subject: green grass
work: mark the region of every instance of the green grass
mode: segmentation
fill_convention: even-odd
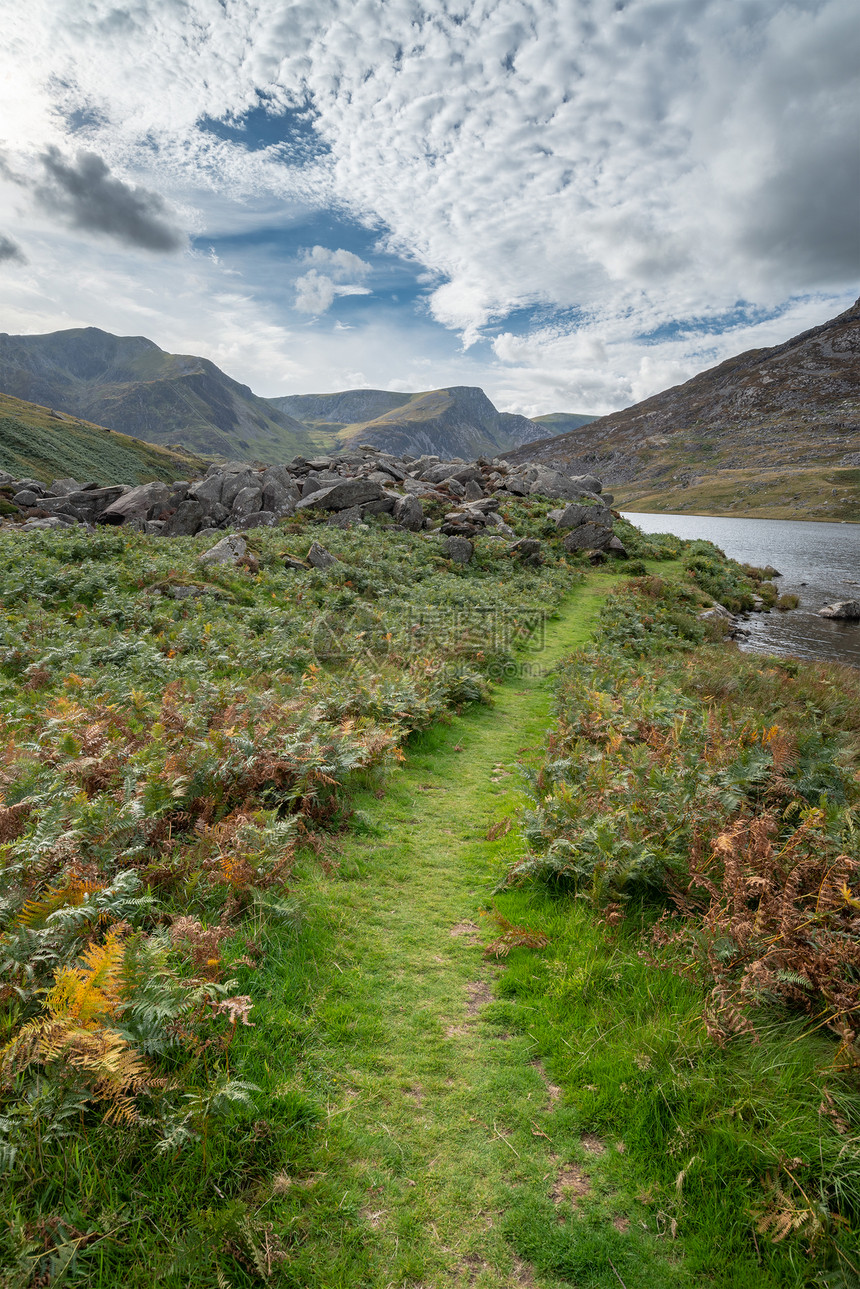
[[[32,477],[47,483],[59,477],[74,477],[81,483],[91,481],[101,484],[139,483],[157,479],[168,481],[188,477],[207,463],[192,454],[165,449],[75,418],[54,416],[49,409],[0,393],[0,468],[17,478]]]
[[[540,768],[555,721],[554,668],[593,636],[604,604],[618,605],[617,574],[556,565],[526,571],[485,546],[468,569],[453,568],[419,535],[322,529],[305,520],[251,535],[260,570],[201,570],[196,539],[164,543],[112,530],[92,537],[10,536],[2,586],[7,604],[0,683],[11,730],[3,770],[7,805],[36,803],[25,846],[14,838],[3,850],[7,928],[19,912],[30,854],[53,883],[71,845],[89,873],[140,872],[158,903],[142,911],[116,897],[110,908],[153,942],[182,914],[225,929],[209,980],[253,1000],[250,1025],[230,1031],[203,1007],[187,1039],[157,1057],[172,1086],[150,1101],[151,1123],[115,1128],[82,1100],[73,1080],[37,1070],[7,1100],[0,1128],[18,1150],[1,1183],[3,1289],[46,1282],[129,1289],[279,1285],[292,1289],[594,1287],[845,1285],[850,1246],[813,1266],[797,1236],[775,1245],[754,1226],[773,1162],[809,1154],[821,1136],[820,1078],[833,1044],[775,1013],[757,1044],[713,1045],[701,1028],[702,986],[642,957],[648,908],[612,932],[585,898],[536,886],[492,892],[524,850],[517,818],[529,801],[521,768]],[[642,539],[621,530],[646,571],[685,580],[684,611],[699,603],[676,539]],[[524,623],[549,610],[545,637],[522,652],[486,638],[488,601]],[[483,958],[482,946],[500,933],[493,911],[550,937],[546,949],[514,948],[506,961]],[[49,955],[2,995],[7,1036],[58,965]],[[737,565],[719,569],[702,543],[686,551],[693,575],[726,592],[745,593]],[[317,535],[343,562],[328,573],[286,574],[282,554],[304,551]],[[301,844],[284,886],[266,880],[279,853],[274,814]],[[257,821],[243,851],[207,830],[243,811]],[[344,668],[335,648],[319,665],[320,625],[337,625],[357,668]],[[674,608],[650,626],[666,633],[654,659],[691,634]],[[316,742],[282,748],[296,713],[313,711]],[[547,502],[510,509],[520,530],[543,535]],[[383,734],[403,747],[404,759],[352,755]],[[279,748],[279,775],[247,782],[260,756]],[[220,873],[225,858],[257,866],[244,883]],[[176,602],[162,591],[191,584],[209,594]],[[177,945],[157,959],[165,976],[181,969]],[[48,935],[40,942],[48,955],[64,948]],[[337,786],[307,777],[322,766]],[[486,704],[486,676],[501,676]]]

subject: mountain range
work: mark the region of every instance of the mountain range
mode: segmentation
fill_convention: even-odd
[[[146,337],[121,337],[90,327],[29,336],[0,334],[0,389],[13,397],[63,412],[155,444],[180,445],[191,452],[237,460],[285,463],[296,455],[351,448],[361,441],[397,453],[430,453],[472,459],[481,455],[493,456],[546,435],[544,426],[522,416],[498,412],[482,390],[468,386],[411,393],[361,389],[329,394],[263,398],[230,377],[209,360],[196,356],[168,354]]]
[[[556,466],[575,474],[597,474],[611,487],[619,505],[629,510],[860,520],[860,299],[844,313],[773,348],[749,350],[633,406],[600,419],[561,411],[532,419],[498,411],[480,388],[462,386],[412,393],[368,389],[262,398],[201,357],[168,354],[144,337],[118,337],[92,327],[32,336],[0,335],[0,388],[8,394],[0,409],[0,467],[41,477],[49,458],[71,462],[56,472],[76,473],[72,459],[101,460],[103,469],[79,467],[87,476],[99,479],[123,460],[128,480],[188,474],[195,455],[274,464],[368,444],[397,455],[460,457],[498,456]],[[121,455],[119,434],[100,452],[110,429],[126,436]],[[8,396],[29,401],[12,406]]]
[[[624,509],[647,512],[737,513],[763,517],[822,518],[860,520],[860,299],[842,314],[775,347],[747,351],[631,407],[506,454],[510,461],[532,461],[601,477]]]

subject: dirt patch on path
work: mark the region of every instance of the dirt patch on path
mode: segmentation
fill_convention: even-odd
[[[559,1172],[551,1194],[554,1203],[557,1207],[567,1202],[575,1209],[580,1201],[591,1193],[591,1179],[578,1165],[570,1164],[562,1168]]]
[[[478,943],[479,939],[479,929],[477,925],[470,921],[465,921],[454,925],[450,930],[449,934],[451,938],[463,938],[468,944],[473,945]]]
[[[475,1016],[485,1006],[493,1000],[493,994],[488,984],[484,981],[477,981],[466,984],[467,1001],[466,1006],[466,1014],[471,1017]]]

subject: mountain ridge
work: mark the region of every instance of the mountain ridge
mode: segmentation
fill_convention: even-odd
[[[0,335],[0,388],[14,397],[47,406],[157,445],[180,443],[195,453],[229,459],[283,463],[298,455],[353,449],[361,440],[387,451],[471,457],[496,454],[544,436],[544,428],[526,417],[499,412],[479,387],[461,386],[411,393],[377,390],[356,390],[263,398],[227,375],[207,358],[167,353],[145,336],[120,337],[91,326],[32,336]]]
[[[747,350],[641,402],[570,431],[508,452],[510,461],[534,461],[579,473],[595,471],[612,487],[620,505],[629,510],[694,510],[703,513],[745,513],[781,517],[860,519],[860,300],[835,317],[771,348]]]

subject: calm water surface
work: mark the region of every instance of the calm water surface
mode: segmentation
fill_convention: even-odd
[[[753,633],[741,646],[752,651],[837,660],[860,668],[860,624],[821,619],[815,612],[826,604],[839,600],[860,598],[860,524],[846,524],[668,514],[643,514],[628,512],[624,516],[646,533],[668,532],[686,539],[705,539],[717,544],[730,558],[760,566],[771,564],[784,575],[776,583],[781,593],[792,592],[800,596],[800,607],[793,611],[750,615],[746,623]]]

